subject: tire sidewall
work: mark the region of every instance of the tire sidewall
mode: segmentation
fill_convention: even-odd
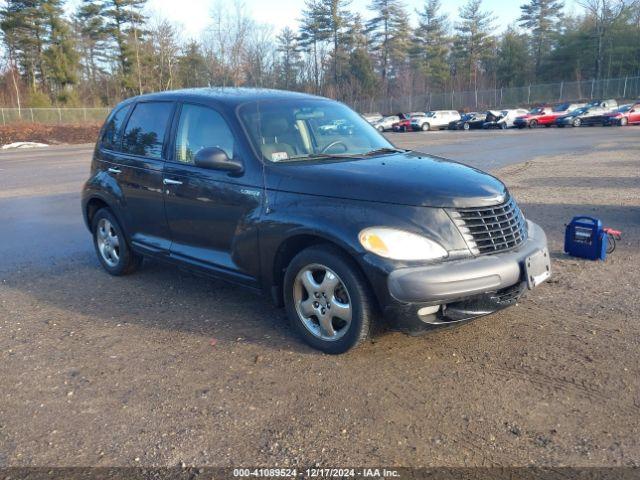
[[[101,265],[109,274],[117,276],[124,274],[130,262],[131,256],[131,252],[121,227],[118,221],[112,213],[108,209],[104,208],[96,212],[92,220],[92,233],[95,252]],[[119,262],[114,268],[106,263],[99,249],[97,239],[97,230],[100,219],[105,219],[110,222],[118,237],[120,250],[119,255]]]
[[[421,127],[422,131],[429,131],[430,129],[430,124],[428,123],[424,123]]]
[[[284,299],[285,307],[292,329],[309,345],[328,354],[339,354],[344,353],[360,343],[368,336],[370,327],[371,305],[363,276],[354,262],[336,249],[326,246],[310,247],[301,252],[292,259],[286,271],[284,281]],[[295,279],[301,269],[311,264],[320,264],[329,268],[339,276],[348,292],[352,308],[352,319],[348,331],[340,339],[333,341],[323,340],[315,336],[307,329],[298,316],[293,295]]]

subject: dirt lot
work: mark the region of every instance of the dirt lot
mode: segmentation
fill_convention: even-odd
[[[90,142],[94,142],[101,127],[99,123],[57,125],[50,125],[30,123],[18,123],[2,126],[0,126],[0,145],[26,141],[50,144],[78,144]]]
[[[636,136],[621,142],[600,142],[589,154],[542,158],[498,170],[529,217],[547,229],[554,261],[553,281],[530,293],[517,307],[467,325],[414,339],[398,334],[378,334],[371,343],[343,357],[324,356],[303,346],[286,326],[283,311],[272,307],[268,300],[220,282],[204,280],[151,262],[136,276],[114,279],[102,272],[88,246],[70,260],[20,264],[0,273],[0,465],[192,465],[238,466],[315,465],[330,466],[385,465],[408,466],[640,466],[640,218],[640,161]],[[625,239],[605,264],[567,258],[561,253],[564,224],[575,214],[593,214],[624,231]]]

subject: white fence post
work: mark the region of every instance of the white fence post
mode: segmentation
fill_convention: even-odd
[[[531,101],[531,84],[529,84],[528,89],[527,105],[530,105]]]
[[[3,125],[6,125],[5,117],[4,108],[1,108],[2,116]]]
[[[30,110],[31,122],[34,123],[34,115],[33,108],[28,109]]]
[[[626,98],[626,94],[627,84],[628,77],[625,77],[624,83],[623,92],[622,98],[624,99]]]
[[[560,86],[560,92],[558,101],[561,101],[563,97],[563,89],[564,83],[565,82],[561,81]]]

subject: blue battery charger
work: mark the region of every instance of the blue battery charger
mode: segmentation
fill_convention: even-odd
[[[608,236],[603,227],[602,222],[598,219],[587,216],[577,216],[572,219],[570,223],[566,226],[564,251],[571,256],[593,260],[606,260],[608,242]]]

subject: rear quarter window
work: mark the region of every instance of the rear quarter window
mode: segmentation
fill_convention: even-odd
[[[163,145],[166,131],[173,112],[174,104],[169,102],[144,102],[136,105],[128,121],[123,136],[122,151],[126,153],[157,159],[162,159]]]
[[[127,105],[114,109],[113,113],[108,118],[103,130],[103,133],[100,144],[101,148],[109,150],[120,150],[120,144],[122,136],[122,130],[123,124],[131,108],[131,105]]]

